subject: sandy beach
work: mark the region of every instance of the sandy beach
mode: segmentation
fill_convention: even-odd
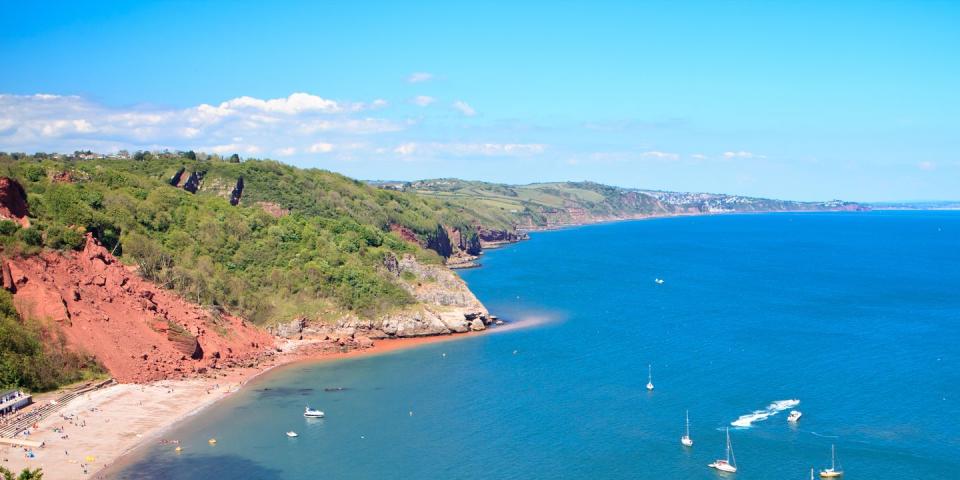
[[[115,384],[86,394],[74,400],[30,430],[29,437],[17,436],[46,444],[43,448],[31,449],[36,457],[28,458],[22,447],[0,446],[0,464],[16,473],[25,468],[42,468],[45,480],[100,478],[100,472],[124,455],[145,442],[163,440],[162,433],[175,424],[237,391],[251,379],[278,366],[299,362],[316,362],[382,354],[429,344],[473,337],[485,332],[473,332],[453,335],[379,340],[370,348],[340,351],[323,342],[309,340],[289,341],[281,346],[281,354],[253,368],[235,368],[223,371],[221,376],[159,381],[147,384]]]

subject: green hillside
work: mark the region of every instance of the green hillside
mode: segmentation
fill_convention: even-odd
[[[591,182],[565,182],[510,185],[452,179],[433,179],[402,184],[401,190],[414,192],[425,198],[441,200],[476,218],[483,219],[485,225],[515,225],[526,228],[536,228],[642,216],[738,212],[843,210],[861,209],[856,203],[838,201],[822,202],[798,202],[720,194],[673,192],[620,188]]]
[[[254,160],[238,163],[219,160],[201,161],[183,156],[152,157],[139,160],[75,160],[4,156],[0,156],[0,174],[16,179],[27,191],[32,226],[23,230],[11,221],[0,222],[0,238],[5,254],[33,253],[42,248],[67,249],[82,248],[84,232],[90,232],[126,263],[139,265],[140,274],[203,305],[220,305],[261,324],[305,315],[355,313],[366,318],[415,302],[394,277],[384,273],[384,256],[412,253],[426,263],[441,263],[442,257],[390,232],[391,226],[401,226],[424,244],[448,244],[437,251],[451,250],[443,226],[460,228],[469,236],[473,225],[441,202],[407,193],[378,189],[331,172],[299,169],[275,162]],[[242,176],[244,185],[236,205],[231,204],[231,194]],[[185,190],[193,173],[204,175],[193,183],[196,193]],[[171,186],[171,180],[179,170],[181,179]]]

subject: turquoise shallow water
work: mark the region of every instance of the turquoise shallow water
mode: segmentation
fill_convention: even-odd
[[[530,241],[485,254],[482,268],[461,273],[489,310],[528,328],[505,329],[499,333],[380,356],[283,368],[255,380],[249,387],[164,435],[181,439],[187,450],[178,456],[168,447],[146,445],[110,473],[110,478],[149,479],[271,478],[634,479],[711,479],[719,477],[705,465],[723,453],[723,426],[777,400],[799,399],[804,416],[796,428],[787,425],[785,411],[731,432],[741,479],[806,479],[810,467],[828,464],[831,443],[835,443],[848,479],[960,479],[960,212],[875,212],[863,214],[780,214],[675,218],[610,224],[534,234]],[[685,409],[690,409],[693,449],[679,445]],[[327,419],[309,422],[300,415],[305,403],[326,410]],[[647,364],[653,364],[655,392],[645,391]],[[291,428],[301,434],[294,440],[283,436]],[[209,437],[219,438],[215,448],[205,444]]]

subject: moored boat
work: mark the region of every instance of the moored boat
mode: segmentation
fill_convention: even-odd
[[[735,473],[737,469],[736,463],[729,434],[729,427],[726,430],[726,455],[725,459],[718,459],[707,466],[723,472],[731,473]]]
[[[820,471],[819,476],[822,478],[833,478],[840,477],[844,474],[842,468],[838,468],[836,462],[835,445],[831,445],[831,467]]]
[[[689,415],[688,410],[686,414],[686,419],[685,434],[681,438],[681,444],[686,447],[693,447],[693,441],[690,436],[689,427]]]

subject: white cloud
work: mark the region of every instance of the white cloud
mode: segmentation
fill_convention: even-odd
[[[705,160],[709,158],[709,157],[703,154],[695,153],[697,154],[692,154],[691,157],[692,158],[696,160]]]
[[[756,154],[752,152],[746,151],[726,151],[722,155],[724,159],[733,159],[737,158],[742,159],[761,159],[766,158],[765,156]]]
[[[419,83],[426,82],[433,79],[434,75],[430,73],[426,72],[415,72],[408,76],[407,81],[409,83]]]
[[[376,109],[387,106],[385,99],[362,102],[337,101],[306,93],[295,93],[285,97],[266,99],[244,96],[217,103],[207,103],[179,108],[161,108],[153,106],[111,107],[78,96],[38,95],[0,95],[0,149],[10,151],[27,151],[68,152],[87,149],[107,153],[121,149],[132,151],[143,149],[195,150],[228,155],[236,152],[247,157],[263,155],[289,159],[312,158],[319,154],[338,161],[396,158],[410,160],[423,158],[496,157],[515,158],[542,155],[547,149],[547,145],[535,142],[491,140],[479,143],[468,138],[453,142],[417,141],[412,139],[429,134],[424,118],[377,114]],[[474,109],[462,100],[453,105],[466,116],[475,115]],[[415,103],[429,105],[436,103],[434,97],[422,96],[414,99]],[[449,115],[441,110],[427,110],[423,114]],[[455,124],[457,119],[444,118],[448,124]]]
[[[937,166],[936,163],[929,161],[922,161],[917,164],[917,165],[921,170],[930,171],[935,170]]]
[[[470,117],[476,115],[475,109],[465,102],[461,100],[456,100],[452,105],[455,109],[459,111],[464,115]]]
[[[265,99],[243,96],[215,104],[203,104],[181,108],[164,108],[139,106],[119,108],[103,105],[81,97],[43,94],[31,95],[0,95],[0,144],[4,150],[21,151],[72,151],[78,149],[90,149],[105,152],[121,149],[133,150],[146,148],[201,149],[206,146],[214,153],[230,150],[251,154],[269,152],[284,155],[292,149],[303,154],[321,132],[335,141],[341,136],[372,136],[405,130],[416,124],[405,119],[387,119],[370,113],[388,105],[387,100],[377,99],[370,102],[341,102],[306,93],[294,93],[286,97]]]
[[[262,150],[259,146],[251,144],[235,143],[231,143],[229,144],[225,144],[205,146],[200,148],[201,151],[220,154],[230,154],[240,152],[252,155],[255,155],[261,152]]]
[[[641,158],[652,158],[668,160],[679,160],[679,154],[659,151],[648,151],[641,153]]]
[[[322,142],[312,144],[308,147],[307,151],[311,153],[328,153],[334,150],[334,145],[330,143]]]
[[[547,148],[544,144],[494,143],[444,143],[434,142],[424,143],[408,142],[399,145],[393,149],[393,152],[402,156],[409,156],[415,154],[425,156],[464,156],[511,157],[532,156],[544,153]]]
[[[432,97],[424,95],[420,95],[413,98],[411,101],[418,106],[425,107],[435,102],[437,100]]]

